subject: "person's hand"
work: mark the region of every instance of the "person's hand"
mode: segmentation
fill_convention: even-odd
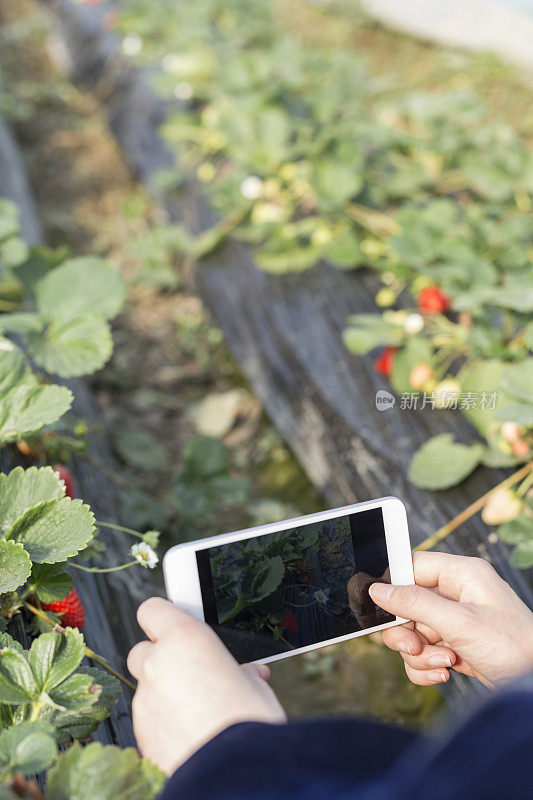
[[[397,586],[375,583],[369,589],[374,601],[385,610],[415,622],[384,630],[381,634],[386,645],[402,654],[408,676],[413,683],[423,686],[447,681],[449,677],[448,668],[479,679],[484,684],[491,687],[533,669],[533,614],[489,564],[482,559],[451,555],[443,553],[414,552],[415,586]]]
[[[230,725],[241,721],[284,722],[287,716],[267,682],[271,670],[265,665],[246,665],[241,668],[212,629],[164,599],[154,597],[144,602],[138,609],[138,622],[151,641],[142,641],[131,650],[128,659],[128,669],[139,682],[133,701],[133,718],[134,730],[140,752],[169,775],[200,747]]]

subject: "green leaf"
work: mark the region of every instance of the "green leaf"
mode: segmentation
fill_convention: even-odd
[[[263,561],[252,582],[250,598],[252,602],[256,602],[270,595],[278,587],[282,580],[285,571],[282,556],[274,556]]]
[[[26,652],[20,643],[4,631],[0,633],[0,650],[9,649],[13,649],[20,653],[24,655]]]
[[[59,601],[65,598],[71,591],[73,584],[71,576],[65,571],[62,564],[41,564],[35,563],[32,568],[31,581],[33,591],[38,597],[41,602],[48,603]]]
[[[119,454],[124,461],[137,469],[149,472],[161,472],[167,469],[169,457],[167,449],[149,431],[137,429],[124,428],[117,431],[114,442]]]
[[[86,314],[52,323],[43,335],[32,334],[27,337],[28,345],[36,363],[50,373],[66,378],[90,374],[102,368],[111,356],[113,345],[110,326],[99,314]]]
[[[122,306],[126,295],[126,286],[120,270],[108,261],[94,257],[82,257],[69,260],[51,271],[36,284],[35,297],[38,310],[44,319],[49,322],[56,320],[70,320],[97,311],[102,318],[109,319],[116,315]]]
[[[499,526],[498,531],[499,538],[506,543],[516,545],[529,541],[533,541],[533,518],[522,514],[512,520]]]
[[[524,403],[510,403],[499,406],[495,409],[494,416],[498,420],[503,421],[514,422],[521,426],[533,426],[533,404],[528,404]]]
[[[91,538],[94,527],[94,516],[89,507],[79,499],[73,500],[65,496],[64,498],[46,501],[30,509],[16,521],[7,534],[8,538],[22,543],[33,561],[41,563],[53,563],[65,560],[84,548]]]
[[[2,314],[0,317],[0,333],[6,332],[24,335],[31,332],[39,332],[42,328],[42,322],[37,314],[21,312],[16,313]]]
[[[503,374],[501,383],[502,387],[511,395],[519,400],[527,403],[531,403],[533,399],[533,357],[525,359],[519,363],[506,368]]]
[[[327,209],[333,208],[341,208],[349,200],[356,197],[364,186],[364,177],[355,155],[352,163],[344,163],[340,161],[331,159],[325,159],[317,163],[314,172],[314,185],[322,205]]]
[[[17,588],[25,583],[29,576],[31,571],[31,560],[23,545],[12,541],[0,540],[0,594],[16,590]]]
[[[32,775],[48,768],[57,757],[57,746],[54,736],[54,730],[51,725],[43,721],[32,722],[24,721],[0,733],[0,771],[17,772],[27,776]]]
[[[412,392],[413,388],[410,382],[410,375],[413,368],[420,363],[430,363],[432,355],[432,347],[426,339],[413,337],[408,339],[405,345],[395,355],[391,377],[391,384],[395,391],[399,394],[403,392]]]
[[[145,760],[141,760],[136,750],[132,748],[122,749],[114,745],[104,746],[97,741],[85,747],[75,744],[59,757],[48,774],[47,795],[54,800],[119,800],[153,800],[161,790],[166,778],[156,767]]]
[[[116,703],[120,689],[118,681],[108,673],[97,668],[82,666],[77,672],[90,676],[94,683],[102,687],[101,693],[95,703],[88,707],[74,711],[61,712],[53,719],[57,738],[60,743],[65,743],[72,739],[86,740],[91,734],[109,714],[110,708]]]
[[[462,392],[489,393],[500,390],[503,371],[505,366],[503,362],[495,359],[474,362],[461,382]],[[474,408],[463,408],[462,412],[469,421],[483,436],[488,436],[492,427],[492,423],[495,412],[481,408],[478,402]]]
[[[36,386],[36,380],[33,375],[27,360],[21,350],[17,347],[7,338],[0,337],[0,397],[4,396],[13,388],[23,383],[29,385]],[[0,407],[0,420],[1,418],[3,404]]]
[[[362,355],[379,346],[399,346],[404,338],[404,333],[401,327],[385,321],[380,314],[358,314],[349,318],[349,325],[343,333],[343,341],[348,350],[358,355]]]
[[[0,261],[5,268],[15,268],[26,260],[29,255],[29,247],[20,237],[13,237],[8,240],[0,243]]]
[[[55,706],[60,708],[63,711],[73,711],[82,710],[96,703],[100,695],[101,687],[95,683],[90,675],[79,673],[75,673],[69,677],[49,692],[49,696]]]
[[[82,660],[84,652],[84,638],[78,630],[68,629],[63,633],[54,631],[42,634],[33,642],[29,653],[28,660],[33,672],[39,691],[50,692],[74,672]]]
[[[221,472],[227,468],[229,464],[229,452],[227,447],[217,439],[210,437],[198,437],[191,440],[187,445],[184,451],[185,469],[187,475],[193,476],[199,478],[208,478]]]
[[[524,569],[533,566],[533,538],[528,541],[522,542],[515,547],[511,555],[511,562],[516,566]]]
[[[20,466],[13,469],[7,474],[0,474],[0,531],[5,534],[19,517],[30,508],[43,501],[60,498],[64,495],[64,483],[60,479],[58,474],[50,467],[37,468],[33,466],[25,470]]]
[[[338,267],[345,269],[355,268],[363,265],[367,263],[368,259],[363,253],[361,249],[359,239],[350,230],[335,238],[323,247],[323,253],[324,257]]]
[[[0,650],[0,702],[17,705],[31,702],[37,695],[37,688],[32,671],[24,654],[14,649]]]
[[[64,386],[47,385],[29,386],[20,384],[4,395],[0,403],[0,441],[7,442],[38,431],[45,425],[55,422],[70,408],[73,398],[71,391]]]
[[[416,485],[422,488],[434,490],[449,488],[458,484],[471,473],[480,462],[486,448],[481,444],[463,445],[453,441],[453,435],[446,433],[431,438],[416,452],[411,461],[409,468],[409,478]]]
[[[250,493],[250,480],[247,476],[235,477],[228,475],[217,475],[210,480],[206,487],[211,495],[212,495],[225,505],[240,505],[244,503],[248,500]]]

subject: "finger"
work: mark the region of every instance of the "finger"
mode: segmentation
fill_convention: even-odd
[[[253,677],[258,677],[266,681],[270,680],[271,675],[271,671],[269,667],[265,664],[256,664],[251,663],[247,664],[243,664],[242,669]]]
[[[153,646],[152,642],[142,641],[135,645],[129,652],[127,660],[127,666],[130,673],[137,679],[139,679],[140,671],[142,667],[142,663],[147,654]]]
[[[185,626],[189,627],[204,626],[202,623],[169,601],[159,597],[152,597],[143,602],[139,607],[137,611],[137,619],[140,626],[151,641],[157,641],[166,632],[178,629]]]
[[[370,588],[370,594],[375,603],[392,614],[422,623],[439,632],[442,638],[452,641],[457,630],[467,630],[471,623],[472,610],[466,605],[443,597],[429,589],[414,585],[398,586],[375,583]]]
[[[430,644],[436,644],[441,642],[442,638],[440,634],[432,628],[422,623],[415,623],[414,628],[423,638],[427,642]]]
[[[406,663],[405,668],[409,680],[416,685],[423,686],[435,685],[447,682],[449,678],[449,673],[447,669],[419,670],[414,669]]]
[[[488,578],[495,575],[493,568],[484,559],[465,556],[460,556],[439,552],[413,552],[414,575],[416,584],[426,587],[438,587],[441,594],[451,599],[459,600],[465,584],[471,585],[474,580],[481,585],[485,584]]]
[[[419,654],[415,655],[402,653],[405,662],[414,669],[419,670],[429,670],[437,668],[451,668],[456,663],[456,653],[451,649],[429,645],[425,645]]]
[[[423,644],[419,635],[411,628],[404,625],[396,627],[389,628],[382,631],[382,638],[386,646],[395,651],[408,654],[417,655],[422,652]]]

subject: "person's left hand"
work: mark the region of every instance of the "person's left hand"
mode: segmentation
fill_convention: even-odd
[[[271,672],[266,665],[246,665],[241,668],[212,629],[164,599],[154,597],[144,602],[138,609],[138,622],[151,641],[142,641],[131,650],[128,659],[128,668],[138,683],[132,706],[134,730],[140,751],[169,776],[200,747],[224,729],[237,722],[252,721],[278,723],[286,721],[286,715],[273,692],[266,682]]]

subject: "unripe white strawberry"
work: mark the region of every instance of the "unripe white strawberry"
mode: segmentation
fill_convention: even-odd
[[[418,390],[424,387],[433,376],[433,371],[429,363],[425,362],[420,362],[411,369],[409,377],[409,381],[413,389]]]
[[[503,487],[496,490],[490,495],[489,499],[483,509],[481,515],[484,522],[489,525],[498,525],[513,520],[521,513],[522,507],[522,502],[510,488]]]

